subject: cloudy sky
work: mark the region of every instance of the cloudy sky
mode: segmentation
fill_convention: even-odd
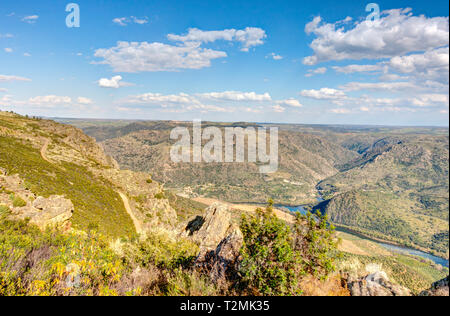
[[[16,1],[0,0],[0,110],[13,110],[23,114],[65,117],[104,118],[239,121],[304,123],[403,125],[431,125],[448,126],[449,94],[449,7],[447,1],[377,1],[381,14],[380,18],[367,20],[366,3],[348,0],[332,1],[173,0],[157,1],[146,0],[120,1],[79,0],[80,28],[66,27],[66,0]]]

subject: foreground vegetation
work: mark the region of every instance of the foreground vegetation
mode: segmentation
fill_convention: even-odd
[[[49,229],[43,232],[26,221],[9,221],[4,214],[0,219],[0,295],[99,295],[103,296],[128,295],[302,295],[302,281],[306,276],[324,280],[334,270],[335,246],[332,229],[326,227],[325,218],[318,222],[310,217],[306,218],[299,217],[296,225],[292,228],[271,214],[271,206],[264,211],[260,210],[254,218],[242,218],[241,228],[244,234],[244,245],[241,250],[242,259],[232,268],[234,276],[218,282],[211,282],[208,275],[197,270],[194,263],[198,252],[198,247],[190,241],[182,239],[174,239],[165,233],[151,234],[145,240],[131,239],[121,239],[114,242],[93,229],[83,232],[75,231],[64,234],[56,230]]]

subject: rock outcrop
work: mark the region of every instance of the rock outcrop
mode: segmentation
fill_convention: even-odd
[[[74,206],[71,201],[61,196],[53,195],[48,198],[40,197],[33,201],[32,206],[26,206],[13,211],[14,217],[21,219],[29,218],[31,223],[36,225],[42,229],[44,229],[49,226],[52,227],[57,227],[66,230],[70,227],[70,220],[73,214]]]
[[[231,214],[228,207],[219,203],[215,203],[206,209],[206,212],[202,219],[197,218],[188,225],[190,235],[193,241],[199,244],[201,250],[210,250],[215,249],[220,242],[229,234],[230,234],[232,229]],[[192,225],[195,225],[197,230],[192,230]]]
[[[21,178],[17,175],[7,175],[6,170],[2,169],[0,172],[0,205],[7,207],[10,213],[10,217],[14,219],[29,219],[31,224],[34,224],[43,229],[47,228],[48,226],[60,228],[64,230],[69,229],[71,225],[70,220],[73,214],[74,206],[71,200],[67,199],[62,196],[54,195],[48,198],[38,197],[28,189]],[[19,198],[20,203],[13,202]]]
[[[240,252],[243,242],[243,236],[239,228],[233,223],[230,211],[228,207],[224,205],[216,203],[206,209],[206,214],[202,217],[199,216],[189,223],[185,233],[195,242],[199,244],[200,252],[196,261],[196,266],[210,276],[213,282],[219,282],[227,277],[232,279],[239,261]]]
[[[449,276],[446,277],[446,278],[434,283],[429,290],[424,291],[420,293],[420,296],[448,296],[450,295],[449,290]]]
[[[348,278],[348,287],[352,296],[412,296],[409,290],[399,285],[397,285],[391,282],[385,272],[379,271],[362,278],[354,279],[351,277]]]

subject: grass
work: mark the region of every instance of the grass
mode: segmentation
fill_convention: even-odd
[[[7,169],[9,174],[18,174],[24,180],[26,187],[36,194],[45,197],[53,195],[62,195],[71,200],[75,207],[75,211],[72,220],[74,228],[86,230],[90,224],[97,224],[101,233],[114,237],[129,236],[135,233],[134,226],[125,209],[119,195],[113,189],[111,184],[107,180],[97,178],[85,167],[64,161],[59,164],[52,164],[42,159],[39,150],[33,147],[31,143],[13,138],[0,136],[0,166]],[[15,201],[20,205],[22,201]]]

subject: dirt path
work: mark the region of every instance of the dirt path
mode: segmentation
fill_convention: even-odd
[[[192,200],[205,204],[209,206],[215,203],[219,203],[227,205],[232,209],[236,210],[240,210],[250,212],[255,212],[257,208],[258,208],[262,207],[257,205],[243,204],[235,204],[226,202],[211,198],[207,198],[199,197]],[[274,209],[274,213],[277,217],[290,223],[294,223],[295,221],[295,217],[283,211],[278,209]]]
[[[135,216],[130,206],[128,198],[124,193],[120,192],[118,192],[118,193],[123,201],[123,203],[127,212],[131,218],[134,224],[136,231],[139,235],[143,235],[146,233],[145,232],[141,225],[139,221]]]
[[[41,157],[46,161],[50,163],[52,163],[48,158],[46,155],[46,152],[48,148],[49,142],[50,144],[50,140],[49,139],[45,139],[44,143],[40,151]]]
[[[145,235],[145,232],[141,225],[139,221],[135,216],[130,206],[128,198],[125,194],[121,192],[117,192],[120,196],[123,202],[125,208],[127,212],[131,218],[134,224],[136,231],[139,235]],[[50,163],[52,163],[48,158],[46,154],[50,141],[49,139],[45,139],[44,143],[40,151],[41,157],[46,161]]]

